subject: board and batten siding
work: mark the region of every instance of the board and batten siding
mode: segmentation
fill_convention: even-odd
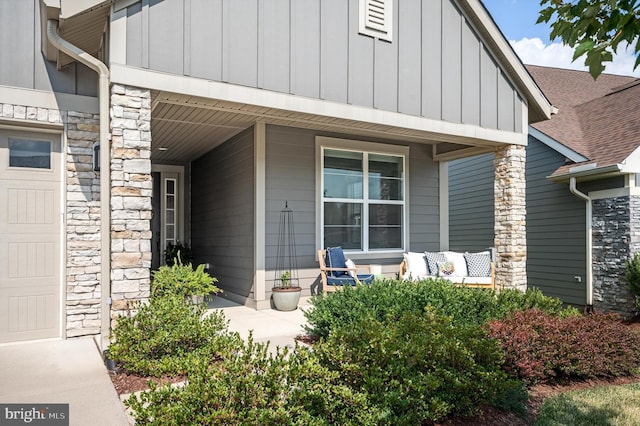
[[[537,287],[546,295],[559,298],[566,303],[584,306],[586,299],[586,231],[585,202],[571,194],[567,185],[553,183],[545,178],[565,163],[565,157],[534,138],[530,136],[526,160],[527,250],[527,278],[529,288]],[[449,165],[450,199],[450,248],[457,251],[477,251],[493,246],[494,227],[493,186],[494,181],[493,154],[452,161]],[[575,277],[580,277],[579,283]]]
[[[255,0],[141,0],[127,8],[126,43],[126,65],[174,74],[228,83],[335,102],[508,131],[521,132],[523,101],[494,60],[486,45],[453,0],[406,0],[393,2],[393,32],[392,43],[358,34],[359,0],[273,0],[266,2]]]
[[[0,41],[0,86],[5,86],[44,91],[49,91],[88,96],[97,96],[97,74],[85,66],[75,62],[58,71],[55,63],[46,61],[41,51],[40,0],[1,0],[0,5],[0,27],[2,34]]]
[[[211,264],[210,273],[219,280],[218,285],[226,291],[249,298],[253,298],[253,285],[255,272],[254,251],[254,222],[255,218],[254,197],[254,129],[250,128],[237,135],[193,162],[191,172],[191,242],[196,264],[207,263]]]

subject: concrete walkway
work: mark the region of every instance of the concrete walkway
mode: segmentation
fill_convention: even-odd
[[[123,408],[113,386],[97,346],[92,338],[81,338],[64,340],[58,339],[0,345],[0,403],[69,403],[69,425],[77,425],[116,426],[129,424]],[[0,412],[0,425],[4,418]]]
[[[55,339],[0,345],[0,404],[13,403],[69,403],[69,425],[117,426],[130,424],[124,408],[113,386],[96,343],[92,338]],[[270,351],[274,353],[276,346],[294,348],[296,336],[303,333],[304,316],[303,309],[309,309],[308,305],[301,303],[297,311],[281,312],[274,310],[254,310],[217,296],[209,305],[211,309],[222,309],[229,322],[230,331],[237,331],[245,339],[253,329],[254,340],[258,342],[270,341]],[[0,412],[0,425],[4,422]]]

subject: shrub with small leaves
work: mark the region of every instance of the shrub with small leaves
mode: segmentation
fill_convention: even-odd
[[[635,295],[636,299],[636,306],[640,309],[640,253],[634,253],[632,257],[625,261],[626,271],[625,276],[626,280],[629,285],[631,292]]]
[[[489,335],[500,343],[506,354],[505,370],[515,377],[521,378],[529,384],[541,382],[624,376],[640,373],[640,337],[626,326],[616,315],[598,313],[563,318],[549,314],[537,309],[516,312],[504,319],[493,321],[488,324]]]
[[[366,286],[346,287],[342,290],[325,295],[316,295],[311,298],[312,309],[304,312],[308,323],[305,327],[308,332],[319,337],[327,337],[332,329],[338,326],[355,323],[362,318],[372,317],[385,322],[389,314],[412,313],[420,313],[429,305],[445,315],[451,316],[456,324],[480,325],[490,320],[503,317],[510,312],[536,307],[557,315],[575,315],[579,313],[573,308],[564,308],[560,300],[544,296],[539,290],[533,289],[523,292],[516,290],[504,290],[498,294],[490,290],[455,286],[443,279],[429,279],[417,282],[386,280],[376,281]]]
[[[166,295],[152,298],[147,304],[141,304],[136,315],[119,318],[113,331],[113,342],[109,349],[110,357],[118,362],[126,371],[143,375],[160,376],[164,374],[175,375],[184,374],[198,362],[208,363],[230,350],[234,350],[242,341],[237,334],[228,332],[228,324],[222,311],[214,311],[205,316],[205,307],[201,305],[193,305],[186,303],[183,297]]]
[[[361,389],[366,395],[372,406],[385,413],[384,420],[378,424],[397,425],[413,425],[439,421],[452,414],[461,415],[473,413],[483,402],[503,407],[510,407],[516,411],[523,413],[526,393],[521,382],[509,379],[506,373],[500,369],[503,361],[502,352],[497,342],[487,338],[486,332],[478,326],[457,326],[448,317],[437,314],[432,308],[421,314],[405,313],[380,321],[372,316],[362,318],[354,324],[335,327],[326,339],[316,344],[313,349],[321,364],[337,372],[342,381],[354,389]]]
[[[234,352],[228,352],[218,363],[211,365],[200,364],[189,376],[189,382],[181,388],[151,386],[150,390],[129,398],[125,403],[132,408],[137,425],[157,424],[170,425],[203,425],[207,424],[256,425],[376,425],[382,417],[374,407],[370,407],[364,394],[339,383],[337,374],[320,365],[312,352],[299,348],[292,354],[285,348],[270,356],[265,343],[255,343],[251,335],[242,348]]]

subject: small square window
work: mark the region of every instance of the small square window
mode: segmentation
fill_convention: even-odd
[[[51,141],[46,141],[23,139],[17,139],[9,138],[9,166],[13,167],[28,168],[51,169]]]

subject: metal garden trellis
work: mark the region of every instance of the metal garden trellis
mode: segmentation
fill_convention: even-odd
[[[278,239],[276,265],[275,272],[274,287],[299,287],[299,282],[297,261],[295,239],[295,233],[293,217],[293,212],[288,206],[288,201],[285,201],[285,208],[280,211],[280,217]]]

